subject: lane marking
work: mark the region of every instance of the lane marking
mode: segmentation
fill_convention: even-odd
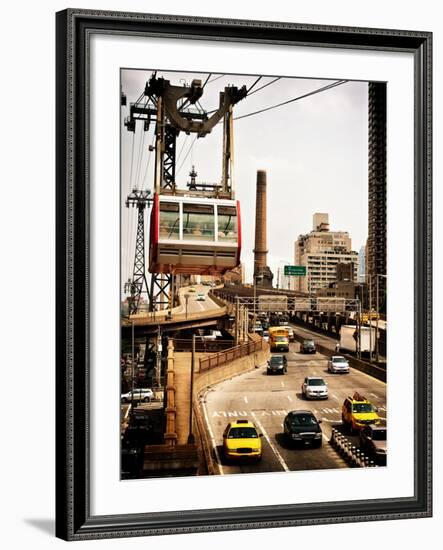
[[[293,401],[291,397],[292,396],[287,395],[287,399],[291,402]]]
[[[285,385],[283,381],[281,381],[281,386],[284,387]]]
[[[334,394],[332,394],[332,397],[336,400],[338,401],[339,400],[337,396]]]
[[[244,398],[245,403],[248,403],[248,399],[245,395]]]
[[[284,470],[288,472],[290,470],[282,457],[279,452],[270,439],[267,433],[261,424],[253,411],[252,410],[252,415],[253,415],[258,426],[277,458]]]
[[[124,420],[125,419],[128,417],[131,407],[131,405],[129,405],[124,416]]]
[[[376,394],[372,393],[370,393],[370,395],[377,399],[378,399],[378,396]]]
[[[202,406],[204,414],[206,425],[207,425],[211,441],[217,460],[217,464],[221,475],[224,475],[224,473],[221,461],[220,455],[217,448],[215,439],[213,431],[208,418],[206,407],[204,401],[201,401]]]

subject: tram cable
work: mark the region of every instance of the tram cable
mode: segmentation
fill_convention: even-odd
[[[246,97],[247,96],[251,93],[252,95],[253,91],[252,93],[251,91],[262,78],[262,76],[261,76],[256,79],[256,80],[249,88],[246,93]]]
[[[347,80],[341,80],[318,89],[285,101],[275,105],[265,108],[243,115],[234,118],[234,120],[238,120],[246,118],[277,108],[291,103],[296,101],[316,94],[333,88],[339,86],[348,82]]]
[[[248,94],[249,96],[254,94],[265,88],[270,85],[276,82],[282,78],[283,77],[278,77],[273,80],[263,85],[257,89],[251,92],[248,89]],[[251,86],[250,90],[252,88]]]

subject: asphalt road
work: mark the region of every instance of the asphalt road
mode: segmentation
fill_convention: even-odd
[[[290,344],[290,350],[287,354],[288,364],[288,372],[284,375],[267,375],[265,366],[214,386],[205,394],[202,405],[205,418],[219,468],[220,474],[342,468],[349,467],[328,443],[333,427],[341,428],[341,406],[346,396],[351,395],[357,390],[364,395],[379,408],[379,415],[386,421],[386,384],[352,368],[350,374],[331,374],[327,372],[327,358],[321,354],[305,355],[299,353],[299,343],[295,342]],[[223,459],[222,446],[222,433],[230,419],[246,418],[254,422],[262,435],[263,455],[260,463],[228,463]],[[289,410],[310,409],[318,419],[322,419],[323,443],[322,448],[293,448],[287,445],[283,436],[283,420]],[[320,401],[309,401],[302,398],[301,387],[304,377],[310,375],[322,376],[328,383],[329,399]],[[354,444],[358,444],[358,437],[351,438]]]
[[[205,312],[220,308],[221,307],[207,295],[211,288],[211,287],[203,285],[192,285],[192,287],[184,287],[179,290],[180,296],[180,303],[182,304],[173,311],[179,313],[184,313],[186,310],[186,301],[184,296],[188,294],[188,314]],[[203,300],[197,300],[198,294],[203,294],[205,299]],[[196,292],[189,292],[189,288],[194,288]]]

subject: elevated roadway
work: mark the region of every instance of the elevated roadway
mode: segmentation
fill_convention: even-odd
[[[172,331],[187,328],[196,328],[206,326],[216,325],[218,321],[227,314],[227,308],[219,304],[211,298],[208,294],[212,287],[202,285],[194,285],[180,288],[179,293],[179,305],[171,310],[165,310],[153,312],[136,314],[122,320],[122,330],[124,334],[129,334],[132,329],[132,324],[134,324],[134,329],[137,334],[143,333],[156,332],[159,325],[161,326],[163,332]],[[185,295],[188,295],[188,300],[185,299]],[[171,315],[169,318],[169,311]]]
[[[327,370],[327,357],[319,353],[309,356],[300,354],[299,342],[290,344],[290,351],[287,355],[289,372],[285,375],[267,375],[265,366],[214,386],[205,394],[202,405],[208,431],[212,438],[219,474],[227,474],[344,468],[349,466],[329,444],[332,428],[341,428],[341,408],[345,398],[358,390],[379,408],[379,414],[386,422],[386,384],[352,368],[350,373],[345,375],[329,374]],[[228,463],[223,459],[222,444],[222,433],[228,422],[239,418],[246,418],[254,422],[262,434],[263,457],[260,463]],[[317,418],[322,420],[323,444],[321,448],[295,448],[287,443],[283,434],[283,420],[290,410],[311,410]],[[301,388],[305,376],[321,376],[327,381],[329,389],[329,399],[321,401],[308,401],[303,398]],[[353,444],[358,444],[358,437],[353,436]]]

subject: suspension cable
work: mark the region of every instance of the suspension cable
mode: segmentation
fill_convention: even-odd
[[[308,97],[335,87],[343,84],[349,82],[346,80],[341,80],[318,89],[296,97],[291,99],[269,107],[265,108],[234,118],[234,120],[238,120],[253,116],[288,104],[304,98]]]
[[[263,85],[257,89],[251,92],[247,91],[249,96],[254,94],[265,88],[270,85],[276,82],[282,78],[280,77],[278,77],[273,80]]]

